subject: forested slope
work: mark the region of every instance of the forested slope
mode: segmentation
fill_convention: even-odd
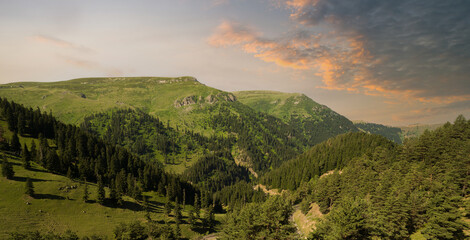
[[[303,182],[307,182],[316,176],[320,176],[330,170],[341,169],[350,161],[354,158],[362,156],[364,154],[373,152],[377,147],[381,146],[387,148],[394,148],[395,145],[385,138],[381,136],[358,132],[360,133],[348,133],[332,138],[313,147],[309,150],[295,158],[284,163],[280,167],[269,172],[261,178],[261,182],[271,187],[294,190]]]
[[[334,136],[349,132],[359,131],[350,120],[343,116],[335,112],[326,106],[317,103],[305,95],[297,93],[287,93],[271,91],[239,91],[241,92],[233,92],[239,101],[256,110],[273,116],[278,118],[300,133],[305,140],[308,146],[312,146]]]
[[[320,221],[311,237],[315,239],[369,239],[375,237],[386,239],[403,239],[418,235],[431,239],[467,239],[463,232],[468,229],[469,206],[470,160],[470,122],[459,116],[454,124],[447,124],[433,132],[426,131],[420,138],[405,142],[403,146],[389,147],[382,146],[347,163],[342,170],[321,178],[314,178],[300,188],[297,193],[303,200],[303,207],[306,212],[312,202],[317,203],[323,213],[329,213]]]

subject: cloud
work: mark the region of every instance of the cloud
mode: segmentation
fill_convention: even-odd
[[[434,106],[418,108],[407,112],[401,113],[393,117],[395,121],[402,122],[409,122],[410,120],[417,121],[428,121],[434,119],[435,123],[437,118],[442,120],[436,122],[442,122],[448,120],[451,115],[451,119],[455,119],[458,115],[464,113],[466,117],[470,117],[469,112],[470,114],[470,100],[463,100],[465,101],[453,102],[445,105],[439,106]]]
[[[103,72],[107,75],[110,76],[122,76],[123,72],[120,70],[116,68],[112,68],[103,66],[100,64],[96,62],[81,59],[68,56],[58,55],[58,57],[68,64],[78,67],[91,70],[95,70]]]
[[[211,45],[217,47],[240,46],[243,50],[266,62],[271,62],[284,67],[301,70],[306,70],[315,69],[318,76],[322,77],[325,84],[324,88],[333,89],[341,89],[345,88],[354,92],[357,86],[346,86],[345,83],[351,78],[359,79],[358,73],[365,70],[360,67],[366,61],[368,57],[361,45],[353,39],[333,38],[320,33],[315,34],[307,31],[298,30],[278,39],[271,39],[263,38],[262,34],[250,27],[239,23],[225,21],[218,26],[213,35],[209,37],[208,42]],[[327,42],[335,41],[335,44],[328,44]]]
[[[50,36],[39,34],[33,36],[34,41],[51,45],[62,48],[72,49],[78,51],[82,53],[92,53],[96,52],[94,50],[84,46],[78,45],[75,44],[61,39]]]
[[[298,25],[295,30],[274,39],[267,39],[259,32],[248,26],[226,21],[220,24],[208,42],[213,46],[222,47],[239,46],[245,51],[264,61],[274,63],[280,66],[301,70],[313,70],[317,76],[321,77],[323,84],[320,88],[351,91],[368,95],[415,100],[426,103],[445,104],[470,100],[470,18],[470,1],[408,0],[387,1],[365,0],[281,0],[281,6],[291,10],[290,18]]]
[[[216,6],[225,5],[229,3],[229,0],[212,0],[212,6]]]
[[[292,9],[291,18],[307,27],[327,27],[333,30],[337,38],[353,39],[367,55],[366,61],[362,62],[355,67],[359,70],[356,75],[346,81],[340,81],[342,85],[335,81],[329,81],[333,87],[343,88],[349,86],[358,86],[363,89],[366,94],[378,94],[392,97],[400,95],[413,98],[420,101],[446,104],[450,103],[470,100],[470,30],[468,26],[470,22],[470,2],[462,1],[410,0],[385,1],[365,0],[353,0],[349,1],[335,0],[289,0],[284,2],[285,7]],[[351,66],[340,65],[339,68],[347,68]]]

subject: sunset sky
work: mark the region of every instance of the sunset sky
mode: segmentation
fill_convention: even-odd
[[[132,1],[56,0],[0,0],[0,83],[24,81],[57,81],[83,77],[127,76],[193,76],[206,85],[228,91],[247,90],[273,90],[287,92],[301,92],[352,120],[360,120],[396,126],[418,123],[439,123],[454,120],[460,113],[470,118],[470,1],[410,0],[379,1],[375,0],[139,0]]]

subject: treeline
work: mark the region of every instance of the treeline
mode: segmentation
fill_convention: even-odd
[[[176,162],[187,161],[190,156],[198,157],[197,161],[182,174],[182,179],[191,183],[201,190],[207,192],[208,197],[201,199],[203,206],[223,204],[227,205],[229,202],[218,197],[213,197],[212,194],[217,192],[240,181],[250,181],[250,173],[246,168],[235,164],[231,151],[236,142],[235,136],[230,136],[213,135],[208,137],[188,130],[175,129],[156,118],[138,110],[116,110],[109,113],[100,113],[87,117],[81,127],[91,134],[98,135],[105,139],[106,141],[126,148],[131,152],[141,156],[145,156],[146,161],[151,162],[158,156],[164,156],[164,163],[171,164]],[[232,197],[229,203],[251,202],[251,196],[245,201],[242,197],[236,200]],[[245,188],[243,194],[252,196],[255,191],[251,188]],[[222,206],[218,205],[215,210],[220,210]],[[217,196],[221,196],[220,192]]]
[[[397,143],[401,144],[402,142],[400,135],[402,131],[400,128],[396,127],[392,127],[379,124],[371,123],[365,123],[359,122],[361,123],[355,123],[354,125],[361,130],[368,133],[381,135],[396,143]]]
[[[350,120],[340,115],[324,106],[323,106],[316,109],[314,114],[318,117],[316,118],[312,117],[298,116],[294,115],[289,119],[288,123],[291,128],[295,129],[304,136],[305,142],[307,146],[313,146],[335,136],[349,132],[358,132],[358,130]]]
[[[69,177],[94,182],[101,181],[119,194],[124,194],[139,198],[141,191],[155,190],[164,195],[168,194],[171,200],[178,198],[183,200],[183,192],[186,203],[192,203],[195,196],[199,191],[176,175],[166,173],[159,165],[144,161],[139,157],[126,149],[107,142],[75,126],[59,122],[50,114],[41,113],[39,109],[26,108],[21,105],[11,102],[6,99],[0,99],[1,113],[7,121],[10,130],[14,132],[10,147],[15,154],[30,152],[31,159],[52,172],[65,175]],[[26,145],[18,151],[17,134],[30,137],[39,137],[39,146],[34,140],[29,150]]]
[[[207,137],[189,130],[181,130],[170,127],[168,122],[165,124],[157,118],[139,110],[125,109],[120,109],[107,113],[99,113],[86,117],[80,127],[84,130],[100,136],[106,141],[127,148],[132,152],[149,160],[157,158],[163,158],[163,162],[167,164],[174,164],[177,158],[185,160],[188,156],[197,151],[204,149],[216,148],[221,142],[230,141],[219,137]]]
[[[391,147],[382,146],[369,153],[346,163],[342,170],[321,178],[314,178],[309,182],[302,185],[297,192],[298,199],[302,199],[303,211],[308,211],[311,203],[317,203],[324,214],[329,213],[316,225],[316,229],[309,238],[313,239],[408,239],[413,234],[419,232],[427,239],[469,239],[463,232],[470,228],[461,218],[469,217],[470,209],[469,199],[470,167],[470,121],[466,121],[463,116],[459,116],[453,125],[448,123],[441,128],[432,132],[426,131],[420,138],[406,141],[403,146]]]
[[[201,158],[193,165],[189,169],[185,171],[183,175],[185,179],[198,185],[205,190],[213,193],[219,191],[225,187],[233,184],[242,180],[249,181],[249,172],[246,168],[236,165],[229,152],[224,152],[220,151],[207,154]]]
[[[229,107],[225,102],[212,107],[209,111],[218,113],[212,115],[210,119],[209,126],[219,131],[234,133],[237,137],[237,146],[243,157],[253,168],[256,172],[260,173],[264,172],[270,168],[278,167],[281,163],[299,154],[305,147],[306,143],[301,133],[297,131],[292,127],[284,123],[280,120],[267,114],[256,112],[250,108],[240,103],[236,102]],[[237,107],[237,114],[233,113],[230,107]]]
[[[327,140],[313,147],[309,150],[295,158],[282,164],[279,168],[273,170],[267,173],[261,178],[261,182],[271,187],[293,190],[297,189],[302,182],[307,182],[316,176],[320,176],[329,171],[342,168],[355,157],[359,157],[367,153],[373,152],[377,147],[381,146],[388,149],[395,148],[395,145],[385,138],[381,136],[359,132],[355,133],[347,133]]]

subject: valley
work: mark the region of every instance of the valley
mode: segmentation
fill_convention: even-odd
[[[302,94],[265,91],[227,92],[203,85],[193,77],[164,78],[160,77],[138,77],[134,78],[90,78],[48,83],[25,82],[0,85],[0,147],[2,154],[2,168],[11,168],[15,175],[9,177],[5,169],[0,180],[0,211],[1,219],[0,238],[22,239],[32,234],[49,234],[53,237],[85,237],[125,239],[203,239],[204,235],[223,239],[279,239],[408,238],[415,239],[448,237],[461,240],[468,237],[469,208],[470,122],[460,115],[454,122],[437,126],[400,128],[371,123],[352,121]],[[33,181],[35,193],[30,196],[24,194],[27,177]],[[89,195],[86,201],[82,197],[87,190]]]

